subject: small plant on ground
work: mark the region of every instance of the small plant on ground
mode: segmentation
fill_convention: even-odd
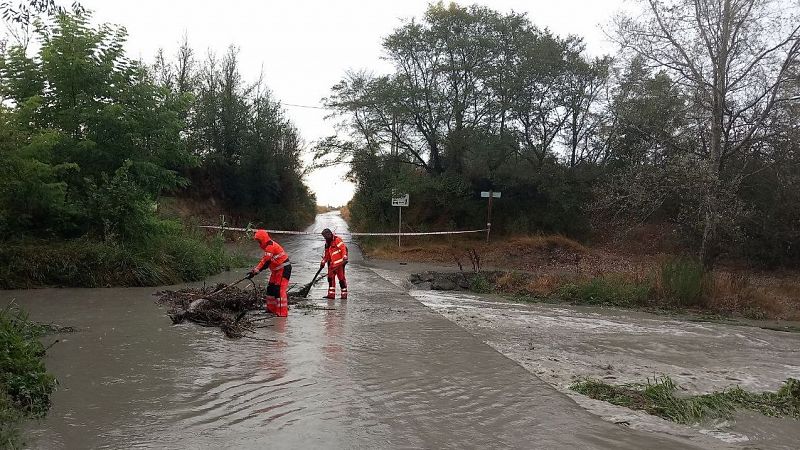
[[[470,290],[477,293],[488,293],[492,291],[492,284],[483,273],[476,273],[470,280]]]

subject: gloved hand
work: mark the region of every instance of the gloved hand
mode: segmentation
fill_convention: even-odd
[[[256,269],[252,269],[247,273],[246,277],[247,279],[251,279],[259,273]]]
[[[347,263],[348,265],[348,260],[346,259],[343,261],[343,265],[341,266],[346,267]]]
[[[326,263],[322,262],[320,264],[320,269],[324,268],[325,264]]]

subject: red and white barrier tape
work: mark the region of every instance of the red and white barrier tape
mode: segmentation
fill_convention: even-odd
[[[415,236],[438,235],[463,234],[487,232],[486,228],[477,230],[442,231],[432,232],[409,232],[399,233],[395,232],[385,233],[347,232],[337,232],[336,235],[351,236]],[[300,235],[316,235],[320,234],[322,230],[309,232],[301,231],[275,230],[264,230],[271,234]],[[234,227],[210,226],[200,226],[200,228],[214,229],[245,232],[251,231],[255,231],[255,229],[238,228]]]

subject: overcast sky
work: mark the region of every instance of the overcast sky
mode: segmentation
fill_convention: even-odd
[[[320,106],[320,101],[347,70],[367,68],[376,72],[385,72],[387,65],[382,59],[381,40],[405,19],[421,16],[430,2],[423,0],[318,0],[250,1],[238,0],[216,1],[190,0],[80,0],[84,6],[94,11],[96,21],[124,25],[129,33],[128,49],[131,56],[150,63],[159,47],[172,54],[185,33],[201,57],[209,48],[221,55],[231,43],[239,46],[244,78],[253,81],[263,69],[266,82],[299,130],[308,150],[317,139],[334,133],[331,122],[324,120],[325,111],[288,105]],[[533,23],[562,35],[576,34],[584,37],[590,54],[612,53],[613,49],[601,28],[624,4],[622,0],[485,0],[473,2],[461,0],[460,4],[480,3],[502,12],[511,11],[526,12]],[[345,167],[317,171],[309,175],[307,182],[315,193],[319,204],[342,205],[352,197],[353,185],[344,180]]]

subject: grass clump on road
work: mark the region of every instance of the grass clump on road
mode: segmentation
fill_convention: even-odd
[[[701,423],[716,419],[731,419],[738,408],[752,410],[771,417],[789,417],[800,420],[800,381],[790,377],[778,391],[758,393],[749,392],[737,387],[725,391],[693,396],[680,396],[675,394],[679,387],[668,377],[663,377],[643,384],[633,384],[617,386],[594,380],[583,380],[572,385],[571,389],[588,397],[636,410],[640,410],[678,423],[690,425]]]
[[[50,406],[50,397],[56,385],[56,379],[47,372],[43,362],[45,349],[39,340],[44,328],[28,320],[27,315],[12,303],[0,311],[0,448],[17,448],[22,446],[19,426],[24,418],[39,418],[45,416]]]

